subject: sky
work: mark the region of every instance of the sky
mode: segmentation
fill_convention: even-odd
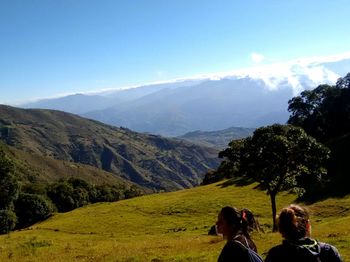
[[[349,15],[350,11],[350,1],[346,0],[263,0],[132,0],[0,0],[0,103],[14,104],[40,98],[141,84],[202,74],[246,68],[258,64],[281,62],[302,57],[333,55],[350,51]]]

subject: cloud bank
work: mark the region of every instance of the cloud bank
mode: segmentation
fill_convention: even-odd
[[[206,74],[203,74],[161,81],[150,82],[142,84],[133,85],[109,88],[103,88],[96,90],[85,92],[79,92],[80,94],[89,95],[107,95],[114,92],[144,86],[192,81],[203,80],[220,80],[226,78],[242,78],[249,77],[253,79],[258,79],[263,81],[269,90],[275,90],[283,86],[288,85],[292,87],[295,95],[307,87],[314,87],[323,83],[334,84],[341,75],[327,68],[324,64],[328,63],[337,62],[350,59],[350,52],[327,56],[321,56],[300,58],[284,62],[269,64],[260,64],[252,67],[229,71]],[[265,59],[264,55],[256,53],[251,53],[251,59],[256,63],[261,63]],[[73,92],[44,98],[47,99],[58,98],[69,95],[77,94],[77,92]],[[32,102],[37,99],[31,99]]]

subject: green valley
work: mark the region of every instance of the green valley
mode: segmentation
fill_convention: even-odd
[[[218,211],[225,205],[231,205],[241,208],[245,207],[251,209],[256,215],[265,232],[255,233],[253,237],[257,244],[260,253],[264,255],[269,248],[281,241],[279,233],[271,233],[271,214],[269,198],[263,191],[255,189],[255,184],[244,186],[237,186],[228,181],[218,183],[175,192],[149,195],[112,203],[98,203],[80,208],[67,213],[57,214],[45,221],[34,225],[27,229],[0,236],[0,260],[19,261],[215,261],[225,242],[219,237],[207,235],[209,228],[215,223]],[[329,199],[309,205],[312,216],[313,236],[321,241],[329,242],[338,248],[345,261],[350,260],[350,231],[349,227],[350,219],[350,196],[337,199]],[[296,197],[292,194],[282,193],[277,200],[278,209],[295,201]]]

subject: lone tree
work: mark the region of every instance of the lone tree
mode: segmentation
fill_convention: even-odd
[[[262,188],[266,190],[271,200],[273,224],[273,231],[276,231],[276,197],[279,192],[287,190],[293,190],[301,196],[305,191],[305,181],[313,181],[322,179],[322,175],[326,174],[326,170],[324,166],[325,161],[329,158],[329,150],[313,138],[309,136],[300,128],[289,125],[282,125],[276,124],[274,125],[260,128],[256,130],[252,136],[242,140],[230,142],[230,147],[219,153],[221,157],[226,157],[225,166],[229,163],[236,169],[235,176],[242,177],[259,183]]]

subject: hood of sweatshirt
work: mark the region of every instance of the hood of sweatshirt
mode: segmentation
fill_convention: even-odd
[[[301,257],[310,258],[317,258],[321,252],[321,248],[317,241],[313,239],[307,238],[303,238],[296,241],[290,241],[284,240],[282,244],[287,245],[291,248],[295,249],[295,252],[301,255]]]

